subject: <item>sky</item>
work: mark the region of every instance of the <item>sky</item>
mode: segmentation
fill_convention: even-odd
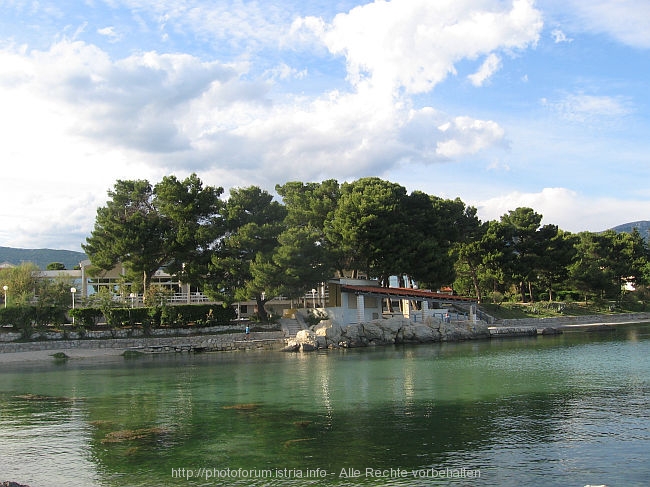
[[[94,227],[97,208],[104,206],[116,180],[146,179],[153,184],[172,174],[181,179],[195,172],[205,184],[229,189],[256,185],[273,193],[276,184],[336,179],[343,183],[371,175],[443,198],[459,198],[476,209],[482,221],[493,220],[520,206],[530,207],[543,216],[542,224],[554,224],[569,232],[601,231],[626,222],[650,219],[650,4],[647,0],[400,0],[367,2],[348,0],[76,0],[0,0],[0,246],[79,250]]]

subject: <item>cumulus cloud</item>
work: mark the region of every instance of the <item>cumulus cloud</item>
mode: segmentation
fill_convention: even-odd
[[[268,81],[245,81],[248,65],[206,62],[187,54],[137,53],[115,61],[101,48],[79,41],[61,40],[46,51],[6,50],[1,52],[0,85],[18,84],[23,92],[28,92],[66,112],[65,126],[69,132],[111,146],[134,150],[154,164],[180,164],[189,169],[203,169],[215,163],[234,169],[259,166],[272,167],[265,175],[296,173],[296,167],[307,177],[315,177],[331,169],[333,161],[338,164],[342,177],[379,172],[401,161],[414,160],[433,162],[475,153],[498,142],[505,133],[494,121],[477,120],[468,116],[452,117],[429,108],[411,110],[408,100],[381,92],[369,85],[360,85],[350,92],[331,91],[315,98],[296,96],[288,101],[274,102],[268,97],[271,80],[305,76],[283,64],[265,73]]]
[[[542,224],[554,224],[564,230],[574,232],[588,231],[599,232],[630,221],[646,220],[650,209],[650,203],[646,200],[623,200],[606,197],[591,197],[573,190],[561,187],[543,188],[540,192],[528,193],[515,191],[495,197],[469,203],[477,208],[479,216],[483,221],[494,220],[499,220],[501,216],[518,207],[530,207],[543,216]]]
[[[537,42],[543,24],[540,12],[534,8],[532,0],[514,0],[510,6],[486,0],[394,0],[390,2],[379,1],[355,8],[347,13],[337,15],[329,26],[312,18],[303,19],[304,25],[313,28],[331,52],[346,56],[349,81],[355,86],[366,83],[378,88],[388,90],[402,89],[409,93],[428,92],[450,74],[456,74],[455,64],[462,59],[472,59],[484,55],[488,56],[498,50],[507,51],[527,48]]]
[[[20,90],[28,90],[39,98],[47,98],[68,112],[68,122],[72,131],[103,142],[147,152],[158,153],[189,149],[192,135],[185,133],[182,118],[187,115],[188,103],[210,90],[222,104],[233,103],[245,83],[240,83],[238,88],[231,89],[230,82],[239,76],[236,67],[212,62],[203,62],[191,55],[177,54],[139,53],[117,61],[112,60],[105,51],[80,41],[63,40],[53,45],[48,51],[14,52],[8,51],[0,52],[0,59],[8,60],[0,70],[0,84],[10,84],[12,80],[20,80]]]
[[[288,179],[315,180],[331,176],[341,179],[383,174],[395,166],[413,161],[425,164],[458,159],[504,143],[505,131],[496,121],[478,119],[470,114],[449,114],[428,106],[416,106],[413,96],[428,92],[456,70],[457,62],[482,60],[482,65],[471,79],[478,86],[487,81],[511,52],[535,46],[542,26],[541,15],[530,0],[514,0],[511,4],[489,0],[410,0],[376,1],[326,20],[316,17],[297,18],[290,29],[293,16],[274,3],[268,10],[255,3],[229,2],[224,3],[117,0],[111,4],[133,7],[144,25],[154,17],[162,34],[189,29],[196,38],[238,46],[227,62],[188,54],[135,51],[117,56],[84,40],[84,33],[59,39],[46,49],[12,45],[0,49],[0,101],[5,116],[0,115],[0,130],[11,140],[2,146],[2,157],[15,163],[15,171],[36,170],[36,165],[56,153],[56,161],[42,175],[51,183],[84,188],[85,193],[49,190],[62,210],[54,212],[38,199],[21,202],[25,214],[35,215],[21,223],[33,235],[38,227],[67,226],[73,232],[79,222],[93,221],[95,208],[116,179],[146,178],[156,182],[164,173],[197,171],[213,179],[206,182],[219,185],[256,184],[268,187]],[[311,52],[345,61],[348,84],[321,87],[319,93],[306,95],[299,90],[283,93],[281,83],[309,80],[308,68],[276,58],[266,64],[250,54],[262,46],[289,50],[289,39],[298,39]],[[120,35],[111,25],[94,31],[112,41]],[[108,168],[101,176],[94,176],[98,167]],[[69,206],[61,203],[66,197],[75,199]]]

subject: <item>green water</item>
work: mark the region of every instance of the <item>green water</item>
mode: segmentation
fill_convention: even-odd
[[[609,486],[650,486],[650,325],[644,324],[595,333],[572,333],[551,337],[290,354],[278,352],[241,352],[193,355],[148,356],[136,359],[69,360],[65,363],[10,365],[0,370],[0,480],[13,480],[36,487],[58,485],[75,486],[342,485],[383,485],[580,486],[605,483]]]

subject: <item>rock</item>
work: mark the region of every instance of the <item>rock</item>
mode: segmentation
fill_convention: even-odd
[[[440,336],[438,330],[423,324],[407,324],[402,329],[402,340],[405,342],[410,342],[423,343],[440,341]]]
[[[562,330],[558,329],[560,328],[547,327],[541,330],[541,335],[557,335],[562,334]]]
[[[356,347],[365,346],[364,340],[363,331],[363,326],[359,324],[351,324],[344,328],[339,345],[345,347]]]
[[[340,342],[342,333],[342,329],[340,325],[332,322],[329,320],[325,320],[312,327],[312,329],[316,335],[320,347],[325,348]]]
[[[295,339],[291,340],[287,343],[287,346],[283,348],[283,351],[311,351],[315,350],[319,348],[319,341],[317,335],[311,330],[300,330],[296,335]]]
[[[300,330],[296,335],[295,341],[301,344],[307,343],[315,347],[317,346],[317,338],[315,333],[311,330]]]
[[[361,324],[361,333],[368,341],[373,342],[384,342],[384,330],[378,326],[376,322],[369,323]]]
[[[309,343],[301,343],[300,346],[300,351],[303,352],[308,352],[315,351],[318,347],[313,345]]]
[[[0,487],[29,487],[28,485],[24,484],[20,484],[16,482],[10,481],[5,481],[1,483],[0,482]]]

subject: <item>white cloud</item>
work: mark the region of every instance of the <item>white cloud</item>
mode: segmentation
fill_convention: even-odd
[[[484,62],[476,73],[468,76],[468,78],[472,83],[475,86],[479,87],[483,85],[487,79],[489,79],[494,73],[500,69],[502,65],[501,58],[492,52],[490,55],[488,55]]]
[[[582,93],[574,93],[572,94],[567,94],[558,100],[551,101],[547,99],[542,99],[541,103],[556,112],[563,118],[570,121],[581,123],[599,120],[612,120],[629,115],[632,111],[627,101],[621,97],[590,95]]]
[[[230,47],[234,46],[246,52],[256,51],[267,45],[276,43],[295,15],[293,11],[281,2],[266,1],[262,2],[231,0],[208,2],[197,0],[111,0],[114,5],[123,5],[133,12],[147,12],[149,18],[154,19],[163,37],[174,36],[179,32],[188,33],[221,49],[220,44],[226,44]]]
[[[270,86],[263,82],[244,81],[247,65],[225,65],[214,62],[204,62],[190,55],[177,54],[139,53],[120,60],[112,60],[103,50],[79,41],[62,40],[46,51],[6,50],[1,52],[0,85],[19,83],[20,90],[49,103],[66,116],[65,123],[58,128],[106,146],[138,151],[140,159],[160,166],[181,164],[188,169],[202,169],[216,162],[233,169],[263,165],[274,168],[263,175],[294,173],[297,166],[308,178],[326,172],[336,160],[344,177],[381,171],[400,161],[414,159],[432,162],[474,153],[500,141],[504,134],[498,124],[469,117],[450,117],[429,108],[410,110],[408,100],[384,96],[371,87],[362,85],[350,93],[333,91],[316,98],[294,97],[274,104],[267,97]],[[283,64],[264,75],[279,78],[303,75]],[[446,123],[449,130],[442,131],[435,128]]]
[[[485,148],[502,143],[504,136],[504,130],[496,122],[492,121],[477,120],[464,116],[462,117],[455,117],[451,123],[445,125],[445,132],[447,139],[437,143],[436,153],[442,157],[451,158],[455,158],[469,154],[474,154]]]
[[[0,229],[0,241],[17,246],[41,246],[33,239],[67,232],[76,239],[89,232],[97,208],[116,179],[145,178],[155,182],[165,174],[198,171],[207,183],[223,186],[258,184],[265,187],[290,179],[313,180],[329,177],[343,179],[382,174],[399,165],[412,161],[425,164],[461,158],[504,143],[505,131],[496,121],[445,113],[428,106],[416,106],[411,95],[427,92],[456,69],[455,64],[463,60],[486,59],[475,81],[482,84],[499,66],[500,55],[535,45],[543,23],[531,0],[516,0],[509,5],[489,0],[463,0],[374,2],[337,16],[330,23],[310,16],[295,22],[292,34],[311,48],[315,39],[337,56],[345,56],[351,88],[347,91],[325,87],[315,95],[274,91],[282,81],[308,80],[310,73],[304,66],[289,65],[278,58],[253,66],[257,59],[246,57],[257,47],[287,41],[288,14],[276,6],[267,12],[256,3],[229,2],[215,6],[193,2],[139,2],[124,0],[115,4],[137,5],[138,16],[146,7],[155,14],[162,34],[191,27],[193,35],[244,46],[236,50],[244,61],[226,63],[201,59],[198,55],[136,51],[118,58],[80,39],[61,39],[43,50],[14,45],[0,50],[0,132],[9,140],[0,147],[0,159],[12,162],[5,175],[18,188],[26,173],[38,174],[47,182],[34,185],[32,196],[5,190],[0,197],[0,219],[22,230],[13,236]],[[103,27],[95,31],[111,40],[118,35],[115,28]],[[21,207],[20,217],[8,209]]]
[[[648,29],[648,19],[650,19],[650,3],[646,0],[593,0],[586,2],[582,0],[561,0],[563,9],[573,10],[574,21],[581,28],[587,31],[605,33],[622,43],[632,46],[645,49],[650,48],[650,29]]]
[[[559,29],[554,29],[551,33],[555,43],[571,42],[574,40],[572,39],[567,37],[563,31]]]
[[[532,0],[515,0],[509,7],[487,0],[394,0],[390,2],[378,1],[355,8],[348,13],[337,15],[329,26],[314,18],[302,20],[304,26],[312,27],[332,53],[346,56],[349,80],[355,87],[367,82],[376,89],[391,92],[400,88],[412,94],[427,92],[455,71],[455,64],[462,59],[473,59],[479,56],[487,56],[499,50],[508,51],[527,48],[537,42],[543,24],[540,12],[534,8]]]
[[[501,216],[518,207],[530,207],[543,216],[542,224],[554,224],[564,230],[573,232],[590,231],[596,232],[605,230],[624,223],[641,220],[647,220],[650,213],[650,202],[646,200],[622,200],[609,197],[593,197],[562,187],[546,188],[536,193],[526,193],[514,191],[510,193],[480,201],[475,201],[468,203],[477,207],[479,216],[483,221],[494,220],[499,220]]]
[[[122,36],[116,32],[115,27],[113,26],[106,26],[108,27],[101,28],[97,30],[97,33],[108,38],[111,42],[117,42],[121,40]]]

